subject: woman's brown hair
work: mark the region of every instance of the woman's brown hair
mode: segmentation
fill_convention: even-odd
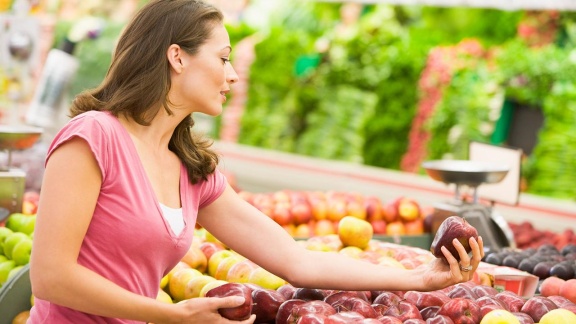
[[[71,117],[93,110],[108,111],[117,116],[121,115],[131,118],[136,122],[143,125],[148,125],[162,106],[171,116],[167,94],[171,86],[169,61],[166,57],[166,51],[171,44],[177,44],[191,55],[196,54],[200,46],[208,39],[215,24],[223,21],[223,14],[213,6],[197,0],[153,0],[144,6],[122,32],[113,55],[112,63],[103,81],[97,88],[80,93],[75,99],[70,109]],[[190,183],[196,183],[213,173],[218,163],[218,155],[210,149],[212,141],[195,134],[191,130],[194,122],[190,114],[176,127],[168,146],[184,163],[188,171]]]

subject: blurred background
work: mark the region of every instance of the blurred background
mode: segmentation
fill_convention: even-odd
[[[467,159],[469,142],[475,141],[523,149],[521,192],[573,201],[576,196],[576,97],[576,14],[566,1],[549,1],[540,5],[527,0],[510,8],[493,1],[472,1],[475,6],[461,7],[458,1],[437,1],[439,5],[420,5],[413,1],[211,0],[226,14],[226,23],[234,49],[232,61],[242,81],[233,87],[232,97],[220,118],[194,117],[200,129],[219,141],[423,175],[421,162],[432,159]],[[54,101],[39,107],[61,116],[76,93],[97,85],[105,75],[116,39],[126,22],[146,0],[2,0],[0,4],[2,32],[0,38],[0,122],[38,124],[48,130],[46,138],[65,120],[54,117],[55,122],[47,124],[33,111],[44,90],[42,78],[50,51],[56,49],[68,54],[52,74],[61,73]],[[40,177],[28,177],[29,186],[40,186],[31,181]]]

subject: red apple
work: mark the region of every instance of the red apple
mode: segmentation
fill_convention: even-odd
[[[423,319],[426,320],[428,319],[436,316],[441,306],[429,306],[420,310],[420,313]]]
[[[320,314],[326,316],[326,317],[336,313],[336,310],[331,306],[323,301],[319,300],[311,300],[299,305],[297,305],[293,308],[291,313],[288,317],[287,323],[297,323],[299,318],[307,314],[313,313],[314,314]]]
[[[495,305],[499,307],[501,309],[508,310],[509,312],[508,306],[503,302],[493,296],[482,296],[476,300],[476,303],[481,307],[485,306],[486,305]]]
[[[415,305],[403,300],[398,303],[398,306],[391,306],[385,311],[384,315],[394,316],[404,322],[405,320],[413,318],[422,319],[422,317],[418,309]]]
[[[213,242],[204,242],[199,245],[200,250],[204,253],[207,259],[208,261],[212,255],[216,252],[224,249],[224,248],[221,244]]]
[[[425,232],[424,227],[423,219],[422,218],[418,218],[413,220],[404,222],[406,233],[406,235],[420,235],[424,233]]]
[[[283,295],[287,300],[292,298],[293,295],[296,290],[296,287],[288,283],[286,283],[278,288],[277,291]]]
[[[553,295],[551,296],[546,296],[546,297],[554,302],[558,307],[562,307],[566,305],[568,305],[575,304],[566,298],[558,295]]]
[[[310,222],[313,218],[312,208],[307,201],[302,201],[298,202],[293,202],[290,211],[293,221],[296,225]]]
[[[356,312],[360,314],[366,318],[376,318],[378,315],[375,309],[371,306],[370,302],[367,301],[358,297],[352,297],[348,298],[345,298],[342,300],[331,305],[336,309],[337,312],[342,312],[349,311]]]
[[[554,309],[557,309],[558,307],[554,302],[546,297],[542,296],[533,296],[526,301],[522,307],[520,311],[527,314],[531,316],[535,323],[538,323],[544,314]]]
[[[430,318],[426,320],[426,324],[455,324],[455,323],[450,317],[443,315],[437,315],[435,316]],[[470,322],[465,322],[468,323]]]
[[[406,320],[402,323],[405,324],[426,324],[426,321],[422,319],[416,319],[413,318]]]
[[[451,299],[443,293],[439,291],[425,292],[411,291],[407,291],[404,296],[405,300],[415,305],[420,310],[430,306],[441,306],[445,303]]]
[[[296,288],[291,298],[294,299],[300,299],[308,301],[315,300],[324,300],[325,297],[323,292],[321,289],[309,288]]]
[[[487,296],[494,296],[500,292],[492,286],[481,285],[477,285],[471,288],[471,289],[478,297]]]
[[[464,247],[468,254],[471,250],[469,243],[469,239],[473,237],[478,240],[478,233],[476,229],[463,218],[459,216],[450,216],[441,223],[436,233],[430,248],[431,252],[438,258],[445,259],[440,247],[445,246],[452,255],[459,261],[460,257],[456,249],[453,244],[453,240],[457,239]]]
[[[311,313],[307,313],[298,318],[298,320],[294,323],[299,324],[322,324],[326,322],[327,316],[323,314]]]
[[[337,324],[356,323],[360,323],[359,321],[365,319],[362,315],[356,312],[352,311],[341,311],[343,312],[336,313],[329,316],[327,318],[324,323],[325,324]]]
[[[379,220],[371,220],[370,223],[372,225],[374,233],[375,234],[383,235],[387,233],[386,232],[387,222],[381,219]]]
[[[297,299],[289,299],[287,300],[281,304],[277,312],[275,323],[278,324],[289,324],[288,320],[293,311],[300,305],[301,305],[307,302],[306,301]]]
[[[272,210],[272,214],[271,216],[274,221],[280,225],[283,226],[293,223],[294,223],[294,219],[292,214],[291,211],[291,204],[288,202],[277,202],[274,206]]]
[[[473,300],[475,300],[479,297],[468,285],[461,283],[455,285],[453,289],[447,294],[447,296],[453,299],[454,298],[465,298]]]
[[[371,222],[378,221],[382,221],[383,219],[383,210],[382,212],[383,207],[380,198],[379,198],[375,196],[369,196],[364,199],[366,214],[366,219]]]
[[[523,298],[516,294],[512,292],[508,291],[503,291],[495,295],[495,299],[496,298],[501,301],[508,306],[508,309],[512,312],[519,312],[522,308],[525,302]]]
[[[385,291],[383,292],[382,292],[374,298],[373,303],[374,304],[382,304],[388,306],[397,306],[402,300],[402,298],[396,294],[392,293],[394,292]]]
[[[252,309],[252,303],[251,290],[243,284],[237,283],[227,283],[209,290],[204,297],[224,297],[235,296],[244,297],[245,301],[242,305],[230,308],[220,308],[218,311],[222,317],[232,320],[241,321],[248,319],[251,315]]]
[[[399,220],[398,209],[398,202],[404,197],[399,197],[385,203],[383,206],[383,219],[389,223],[394,222]]]
[[[253,302],[252,310],[252,314],[256,314],[256,323],[265,323],[270,321],[274,321],[278,312],[280,305],[287,300],[281,293],[276,290],[260,288],[261,289],[254,289],[251,294]]]
[[[438,315],[444,315],[449,317],[456,323],[460,323],[464,324],[471,323],[479,323],[481,318],[481,311],[480,307],[475,301],[465,298],[453,298],[453,299],[444,304],[439,310]]]
[[[352,298],[360,298],[368,302],[368,298],[367,298],[365,293],[356,291],[337,291],[325,297],[323,300],[324,301],[332,306],[336,308],[336,305],[342,303],[344,300]]]
[[[385,316],[382,316],[378,317],[378,320],[383,324],[403,324],[402,320],[399,319],[393,316],[383,315]]]
[[[534,324],[534,320],[528,314],[520,312],[512,312],[513,315],[519,320],[520,324]]]

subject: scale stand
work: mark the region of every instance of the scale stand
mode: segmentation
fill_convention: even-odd
[[[0,150],[7,151],[7,160],[6,164],[0,167],[0,208],[5,208],[11,213],[22,212],[23,195],[25,190],[26,174],[23,170],[12,167],[12,152],[16,150],[22,150],[27,149],[33,146],[39,138],[42,133],[42,129],[35,127],[19,125],[0,125]]]
[[[432,232],[435,233],[440,225],[447,217],[457,215],[466,219],[466,221],[476,228],[479,234],[483,238],[485,251],[498,251],[506,247],[515,247],[514,235],[504,218],[490,206],[479,203],[477,190],[479,185],[483,183],[498,183],[505,178],[509,170],[508,166],[494,163],[465,160],[436,160],[424,162],[422,166],[432,179],[456,186],[454,200],[435,204],[432,225]],[[464,199],[461,194],[461,189],[464,186],[471,188],[473,192],[471,201]]]

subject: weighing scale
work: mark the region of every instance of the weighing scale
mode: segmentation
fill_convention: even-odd
[[[7,151],[7,160],[4,165],[0,164],[0,208],[6,208],[10,213],[21,212],[22,210],[23,195],[25,191],[25,186],[26,174],[23,170],[12,167],[12,152],[16,150],[24,150],[33,146],[39,138],[43,130],[40,128],[23,125],[0,125],[0,150]]]
[[[515,247],[514,235],[505,219],[491,205],[481,204],[478,198],[478,187],[482,184],[493,184],[501,182],[509,172],[511,166],[501,163],[484,161],[462,160],[433,160],[424,162],[422,166],[432,179],[446,183],[455,185],[455,194],[452,200],[435,204],[433,213],[432,232],[435,233],[440,225],[447,217],[457,215],[462,217],[478,230],[479,235],[483,238],[485,252],[492,251],[499,251],[505,247]],[[471,189],[472,193],[471,197],[464,198],[461,192],[464,187]]]

